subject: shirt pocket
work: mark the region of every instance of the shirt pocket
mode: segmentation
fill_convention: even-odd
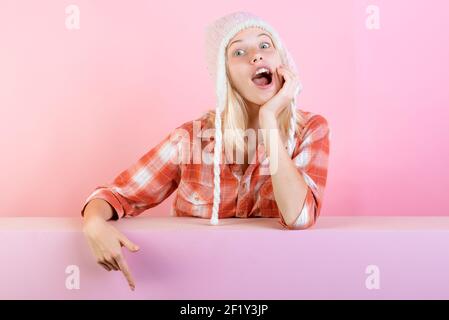
[[[203,182],[189,181],[185,181],[181,180],[178,189],[179,197],[184,201],[189,203],[195,206],[207,206],[213,204],[213,185]]]

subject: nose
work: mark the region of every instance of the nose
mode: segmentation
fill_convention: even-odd
[[[259,53],[257,53],[252,59],[252,63],[256,63],[258,60],[262,60],[263,58],[261,54]]]

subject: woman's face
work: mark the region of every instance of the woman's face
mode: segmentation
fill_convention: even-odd
[[[259,28],[255,27],[242,30],[231,39],[226,51],[227,65],[230,80],[233,86],[247,102],[260,106],[270,99],[279,91],[283,84],[283,82],[276,71],[277,67],[281,65],[281,58],[270,37],[267,32]],[[266,66],[271,71],[271,76],[266,77],[264,76],[259,79],[254,79],[256,70],[262,66]]]

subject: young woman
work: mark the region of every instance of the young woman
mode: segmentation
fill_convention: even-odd
[[[296,73],[296,66],[276,31],[262,19],[248,12],[235,12],[222,17],[209,26],[206,31],[206,57],[208,70],[216,85],[217,102],[215,110],[210,110],[199,118],[185,123],[175,129],[134,164],[117,176],[112,183],[98,186],[86,200],[81,212],[84,217],[84,232],[99,264],[108,270],[122,270],[133,290],[135,285],[128,267],[121,253],[121,245],[136,252],[139,248],[106,221],[135,216],[160,203],[176,190],[176,196],[172,205],[172,215],[210,218],[213,225],[218,224],[218,218],[239,217],[276,217],[285,229],[307,229],[315,223],[320,213],[326,181],[329,150],[329,130],[327,121],[323,116],[295,108],[296,95],[303,89]],[[206,142],[205,132],[213,129],[213,133]]]

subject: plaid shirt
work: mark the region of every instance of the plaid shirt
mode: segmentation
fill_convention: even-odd
[[[213,199],[213,162],[195,162],[190,154],[181,161],[181,145],[186,146],[185,140],[175,139],[172,132],[128,168],[119,174],[111,183],[97,186],[84,203],[81,214],[89,201],[95,198],[105,199],[114,209],[113,220],[128,216],[137,216],[144,211],[157,205],[177,190],[171,209],[171,216],[191,216],[205,218],[211,218]],[[219,208],[219,218],[237,217],[241,218],[258,217],[269,217],[278,218],[281,225],[288,229],[304,229],[314,225],[320,213],[327,176],[327,168],[329,152],[329,130],[326,119],[320,115],[298,110],[306,120],[299,139],[296,133],[296,143],[292,159],[308,185],[308,189],[304,204],[294,223],[287,225],[278,209],[274,195],[271,177],[268,170],[268,163],[262,142],[257,145],[256,154],[245,172],[242,172],[242,165],[237,163],[226,163],[222,152],[221,173],[221,198]],[[189,145],[194,149],[194,136],[199,137],[205,130],[213,127],[206,114],[195,120],[187,122],[176,128],[188,133]],[[213,159],[214,138],[212,133],[207,142],[207,146],[203,147],[204,138],[200,140],[202,150]],[[194,126],[202,126],[195,135]]]

